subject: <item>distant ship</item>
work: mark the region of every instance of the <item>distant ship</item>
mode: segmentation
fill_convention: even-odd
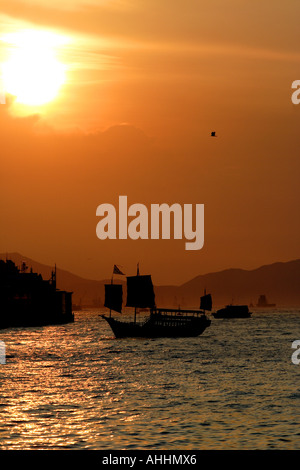
[[[73,302],[72,306],[72,310],[75,311],[81,311],[82,309],[82,307],[81,302],[78,304],[74,304]]]
[[[25,263],[22,263],[22,268],[18,268],[12,260],[0,260],[0,303],[1,307],[0,320],[0,328],[43,326],[53,324],[62,324],[74,321],[74,316],[72,312],[72,292],[63,291],[56,288],[56,267],[52,274],[50,280],[43,280],[41,275],[33,272],[32,269],[28,273],[28,268]]]
[[[260,295],[258,300],[257,307],[261,307],[265,308],[276,307],[276,304],[269,304],[267,301],[266,295]]]
[[[226,307],[218,310],[212,315],[216,318],[247,318],[251,316],[251,313],[247,305],[227,305]]]
[[[162,337],[195,337],[203,333],[207,327],[211,325],[211,320],[206,317],[205,310],[211,310],[212,303],[210,294],[201,297],[201,301],[200,310],[186,310],[166,308],[157,308],[155,304],[155,296],[151,276],[149,275],[140,275],[138,269],[137,276],[127,276],[127,300],[126,307],[134,307],[134,321],[121,321],[116,319],[111,316],[111,310],[122,313],[123,288],[121,284],[105,284],[105,307],[110,308],[110,316],[101,315],[107,322],[110,326],[116,338],[131,337],[145,337],[149,338]],[[136,318],[138,309],[146,309],[150,309],[150,316],[143,322],[138,322]]]

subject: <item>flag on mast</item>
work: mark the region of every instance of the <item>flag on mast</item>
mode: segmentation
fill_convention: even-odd
[[[113,274],[124,275],[125,275],[118,267],[117,265],[114,265]]]

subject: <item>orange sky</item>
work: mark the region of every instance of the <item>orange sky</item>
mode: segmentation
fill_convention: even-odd
[[[139,261],[142,273],[152,273],[155,284],[183,283],[198,274],[233,267],[254,268],[262,264],[299,258],[299,133],[300,107],[291,103],[291,83],[299,78],[300,55],[298,46],[300,7],[298,0],[228,1],[219,0],[191,2],[164,0],[66,1],[35,0],[24,2],[12,0],[0,3],[0,61],[5,61],[11,51],[1,36],[24,29],[48,31],[67,37],[68,41],[57,49],[57,56],[66,67],[66,80],[55,100],[44,106],[23,107],[8,95],[7,105],[0,105],[1,166],[0,181],[0,252],[17,251],[40,262],[52,264],[89,278],[100,279],[110,276],[113,264],[120,264],[131,275]],[[128,195],[128,203],[205,203],[205,244],[201,251],[184,251],[184,240],[112,240],[100,241],[96,236],[96,207],[102,203],[117,203],[119,195]],[[217,130],[218,139],[209,137],[212,130]]]

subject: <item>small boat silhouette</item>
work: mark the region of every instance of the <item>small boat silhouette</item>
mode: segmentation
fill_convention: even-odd
[[[227,305],[227,306],[223,308],[218,310],[218,311],[212,314],[216,318],[247,318],[251,316],[251,313],[247,305]]]

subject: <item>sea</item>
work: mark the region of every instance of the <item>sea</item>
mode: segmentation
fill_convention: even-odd
[[[0,330],[0,340],[5,344],[6,360],[0,366],[0,450],[7,450],[197,450],[300,450],[300,365],[292,361],[294,341],[300,340],[299,309],[255,310],[250,319],[212,319],[211,326],[201,335],[195,338],[115,339],[108,325],[101,316],[103,309],[86,309],[75,313],[75,323],[54,326]]]

